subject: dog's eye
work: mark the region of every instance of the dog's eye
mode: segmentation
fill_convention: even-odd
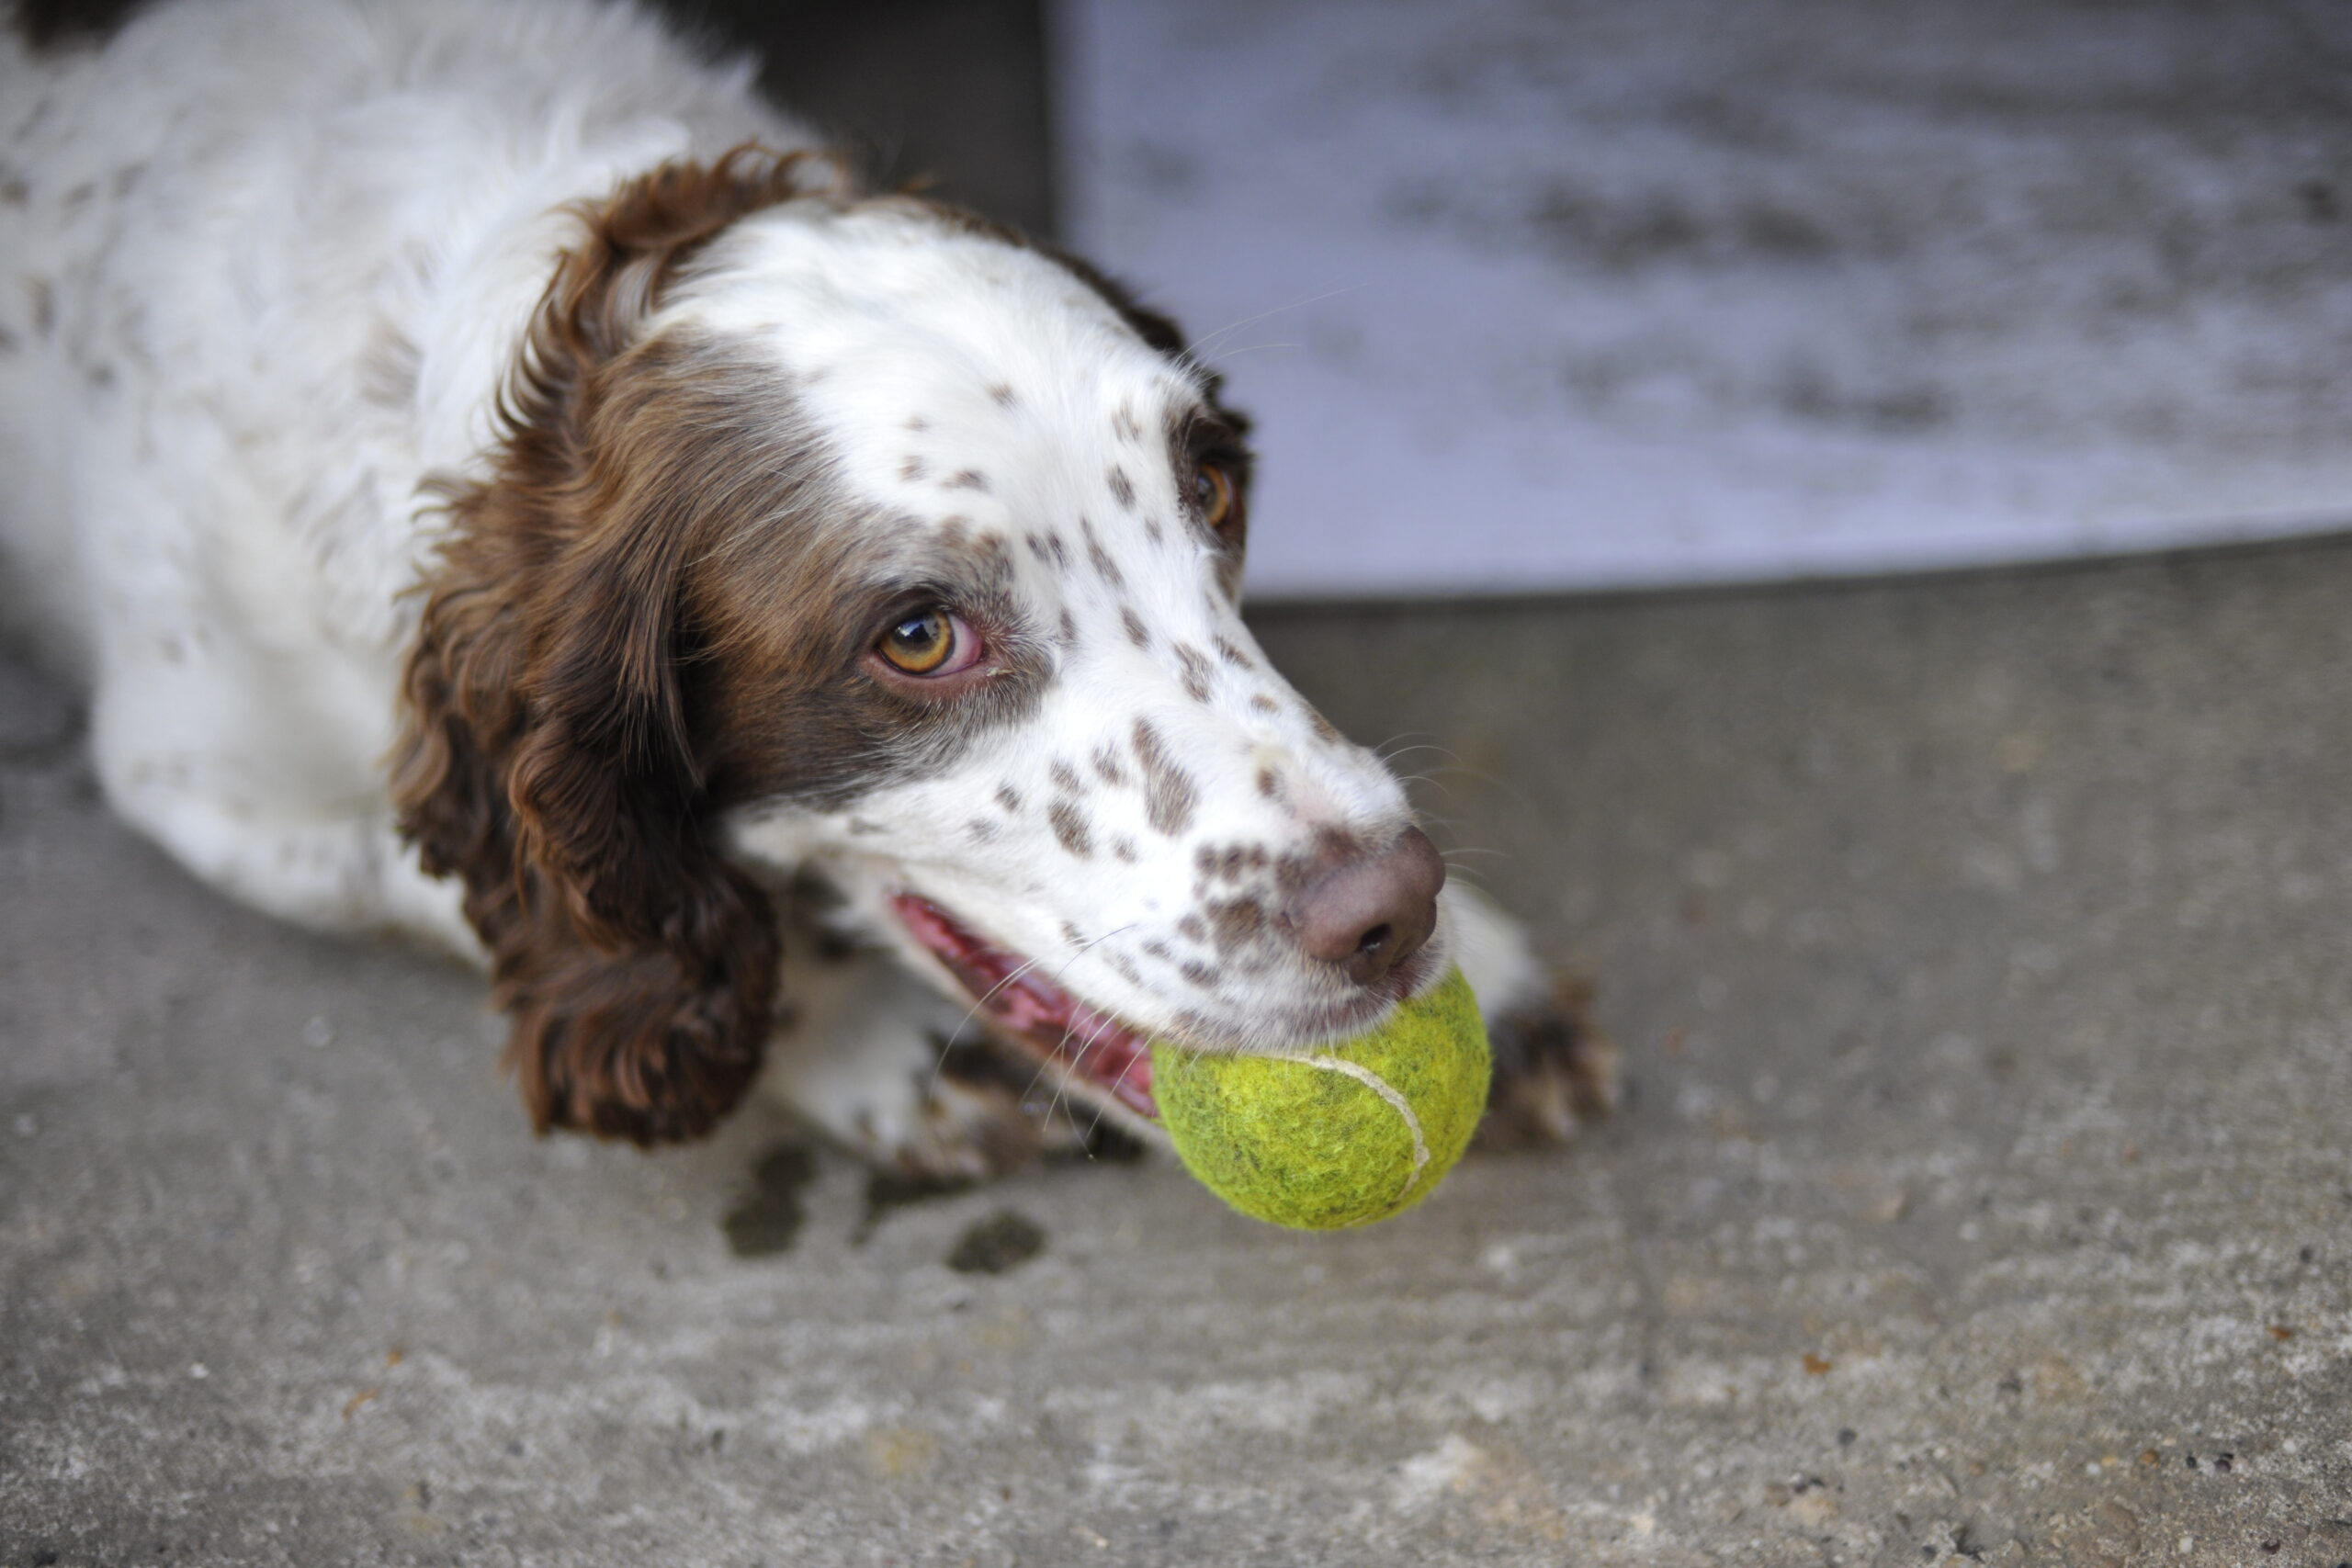
[[[1224,465],[1214,462],[1202,462],[1196,469],[1193,481],[1194,502],[1204,522],[1213,530],[1222,529],[1234,512],[1237,491],[1231,473]]]
[[[907,674],[933,676],[959,672],[978,660],[980,641],[959,617],[935,606],[904,617],[888,627],[876,645],[879,655],[894,668]]]

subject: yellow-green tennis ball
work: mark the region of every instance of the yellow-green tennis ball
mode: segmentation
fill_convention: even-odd
[[[1235,1208],[1261,1220],[1302,1229],[1333,1229],[1364,1224],[1396,1213],[1428,1195],[1464,1151],[1487,1105],[1490,1053],[1475,996],[1458,968],[1430,993],[1399,1007],[1382,1029],[1355,1039],[1278,1056],[1197,1054],[1161,1043],[1152,1045],[1153,1091],[1164,1124],[1189,1171]]]

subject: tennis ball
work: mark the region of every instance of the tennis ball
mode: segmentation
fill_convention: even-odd
[[[1279,1056],[1203,1054],[1159,1042],[1152,1046],[1153,1087],[1161,1120],[1190,1172],[1236,1209],[1261,1220],[1301,1229],[1336,1229],[1364,1224],[1397,1213],[1425,1197],[1462,1156],[1486,1108],[1489,1076],[1488,1044],[1475,997],[1458,967],[1435,990],[1401,1005],[1383,1028],[1358,1038]]]

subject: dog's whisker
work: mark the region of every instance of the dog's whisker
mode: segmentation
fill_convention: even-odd
[[[1086,1056],[1114,1025],[1114,1021],[1106,1019],[1103,1024],[1096,1030],[1072,1060],[1070,1070],[1065,1077],[1062,1087],[1066,1091],[1072,1081],[1083,1079],[1082,1065]],[[1053,1106],[1048,1107],[1048,1117],[1052,1114]]]
[[[1072,1080],[1082,1078],[1082,1066],[1086,1055],[1116,1022],[1114,1019],[1105,1016],[1093,1032],[1059,1071],[1054,1092],[1045,1111],[1045,1118],[1048,1122]],[[1065,1029],[1057,1055],[1069,1044],[1074,1030]]]
[[[1117,1021],[1106,1013],[1101,1025],[1064,1071],[1062,1080],[1057,1087],[1054,1098],[1047,1106],[1046,1116],[1049,1120],[1069,1077],[1076,1074],[1082,1064],[1085,1052]],[[1134,921],[1096,937],[1071,953],[1053,976],[1057,987],[1069,967],[1093,947],[1133,927]],[[1056,1048],[1057,1053],[1068,1046],[1073,1031],[1067,1026]],[[1033,1075],[1032,1087],[1036,1081]]]
[[[1513,805],[1532,814],[1541,814],[1541,808],[1524,789],[1509,779],[1488,771],[1462,764],[1459,756],[1454,756],[1455,765],[1443,770],[1445,773],[1455,780],[1482,784],[1494,788],[1511,801]]]
[[[1218,355],[1219,364],[1223,365],[1250,353],[1278,350],[1292,350],[1305,348],[1306,344],[1298,342],[1276,342],[1254,344],[1221,352]]]
[[[1080,945],[1067,956],[1050,978],[1057,989],[1069,967],[1094,947],[1134,928],[1136,922],[1131,921],[1105,931]],[[989,998],[1004,987],[1042,964],[1043,958],[1031,958],[992,987],[965,1014],[964,1022],[968,1023]],[[1061,1044],[1067,1044],[1069,1033],[1066,1029]]]
[[[1097,1106],[1093,1119],[1090,1124],[1082,1141],[1081,1146],[1090,1161],[1094,1158],[1092,1141],[1113,1100],[1135,1064],[1135,1058],[1131,1058],[1109,1086],[1110,1092]]]
[[[1043,961],[1034,958],[1027,960],[992,986],[968,1007],[956,1027],[944,1038],[925,1084],[926,1098],[935,1091],[955,1042],[974,1021],[984,1007],[1005,987],[1014,982]]]
[[[993,986],[968,1007],[956,1027],[949,1035],[935,1057],[926,1083],[926,1094],[935,1091],[955,1039],[972,1022],[980,1011],[998,992],[1043,963],[1043,958],[1029,958]],[[1101,934],[1072,952],[1051,978],[1057,987],[1068,967],[1093,947],[1133,928],[1134,921]]]
[[[1204,354],[1216,351],[1216,345],[1241,329],[1275,316],[1363,289],[1367,285],[1357,284],[1340,287],[1306,299],[1287,303],[1242,318],[1214,330],[1194,341],[1182,351],[1182,358],[1198,363]]]

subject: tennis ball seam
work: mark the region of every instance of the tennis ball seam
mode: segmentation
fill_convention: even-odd
[[[1342,1073],[1367,1087],[1390,1105],[1405,1122],[1413,1144],[1412,1167],[1399,1191],[1411,1191],[1430,1160],[1430,1152],[1419,1119],[1406,1098],[1385,1079],[1363,1066],[1333,1056],[1318,1055],[1297,1059],[1313,1067]]]

